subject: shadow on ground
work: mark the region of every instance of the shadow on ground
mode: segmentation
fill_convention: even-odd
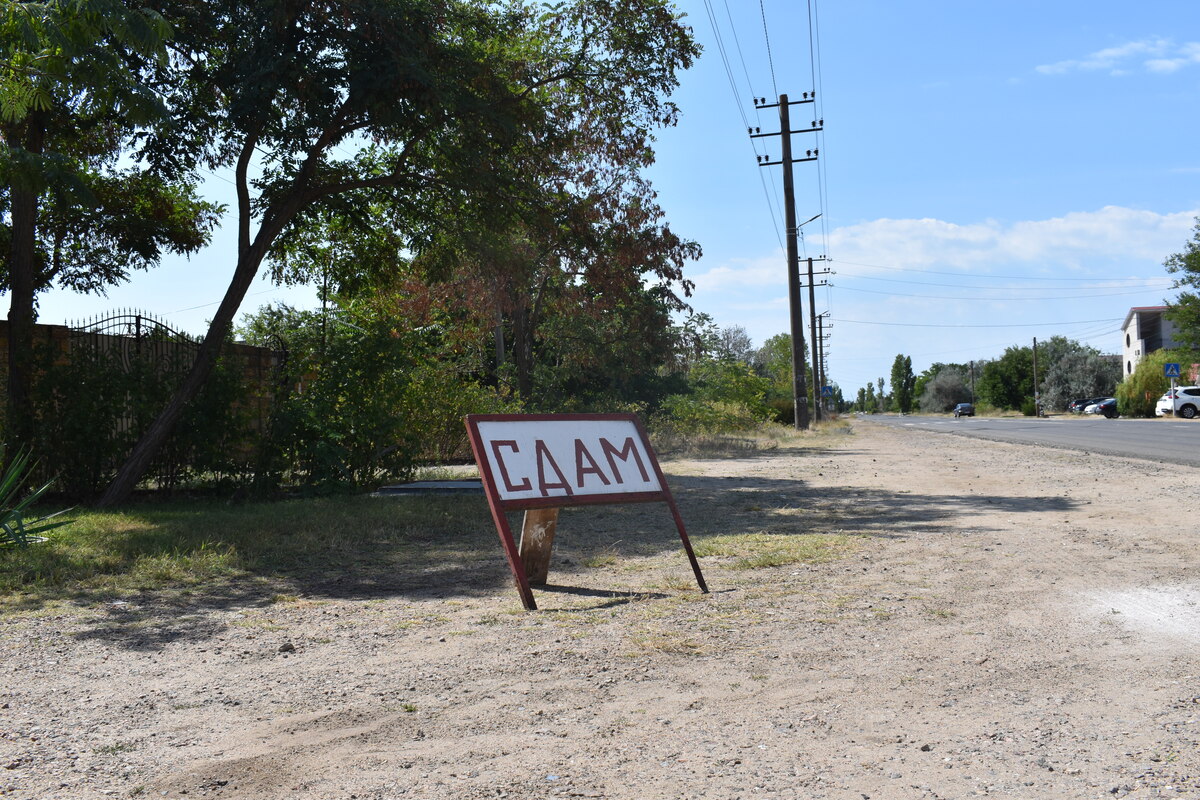
[[[208,536],[181,542],[177,527],[147,514],[145,525],[130,525],[130,541],[109,543],[117,549],[237,548],[241,564],[232,574],[183,587],[161,580],[158,588],[116,596],[105,590],[41,592],[9,606],[29,609],[64,600],[103,612],[79,636],[127,648],[153,650],[178,640],[204,640],[224,628],[208,612],[221,609],[266,607],[282,596],[312,599],[378,599],[399,597],[416,602],[513,593],[512,580],[483,497],[388,497],[305,503],[300,509],[267,508],[252,531],[232,531],[219,510],[206,511]],[[988,530],[971,526],[973,516],[999,508],[1011,514],[1071,510],[1075,503],[1061,496],[928,495],[856,488],[812,487],[800,478],[674,476],[669,478],[691,539],[746,533],[774,535],[843,534],[893,538]],[[639,592],[615,592],[596,587],[596,565],[674,553],[686,565],[672,517],[664,503],[566,508],[561,516],[550,585],[537,590],[607,599],[612,606],[653,595]],[[514,514],[510,523],[519,532],[521,519]]]

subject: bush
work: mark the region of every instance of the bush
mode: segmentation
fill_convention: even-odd
[[[1164,376],[1164,364],[1169,363],[1191,364],[1200,360],[1200,354],[1189,350],[1159,350],[1145,356],[1131,375],[1126,376],[1123,382],[1117,386],[1116,394],[1119,413],[1127,417],[1154,417],[1156,400],[1170,387],[1170,380]]]
[[[704,400],[691,395],[675,395],[667,398],[662,405],[662,414],[655,422],[656,426],[680,435],[707,435],[754,430],[765,422],[764,416],[739,403]]]
[[[469,414],[517,413],[522,409],[516,398],[503,398],[494,390],[462,377],[431,360],[415,367],[409,378],[409,383],[399,412],[416,438],[415,456],[418,461],[441,463],[471,459],[471,452],[463,417]]]

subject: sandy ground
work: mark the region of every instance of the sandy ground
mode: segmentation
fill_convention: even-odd
[[[182,602],[149,595],[122,603],[0,617],[0,795],[24,798],[666,798],[1200,798],[1200,585],[1195,514],[1200,501],[1200,470],[858,424],[852,435],[813,447],[664,464],[693,538],[741,532],[854,534],[857,549],[827,563],[738,569],[732,558],[701,559],[712,594],[698,594],[665,510],[649,506],[565,511],[549,589],[537,592],[539,612],[522,612],[494,539],[482,538],[473,559],[449,578],[401,576],[391,585]],[[454,501],[474,531],[489,529],[482,499]]]

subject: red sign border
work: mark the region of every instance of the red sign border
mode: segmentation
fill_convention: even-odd
[[[473,454],[480,473],[493,520],[524,606],[528,610],[536,610],[536,605],[506,512],[527,509],[665,501],[669,508],[701,591],[707,594],[707,588],[676,503],[671,493],[646,430],[639,417],[632,413],[603,414],[471,414],[464,418]],[[506,500],[501,497],[478,427],[480,422],[547,422],[551,421],[624,421],[633,423],[661,488],[657,491],[576,496],[562,496]]]

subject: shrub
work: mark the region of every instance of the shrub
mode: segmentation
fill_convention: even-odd
[[[1164,364],[1169,363],[1191,364],[1200,360],[1200,354],[1187,350],[1159,350],[1145,356],[1131,375],[1127,376],[1117,387],[1116,394],[1119,412],[1122,416],[1133,417],[1154,417],[1156,400],[1170,387],[1170,380],[1164,376]]]

